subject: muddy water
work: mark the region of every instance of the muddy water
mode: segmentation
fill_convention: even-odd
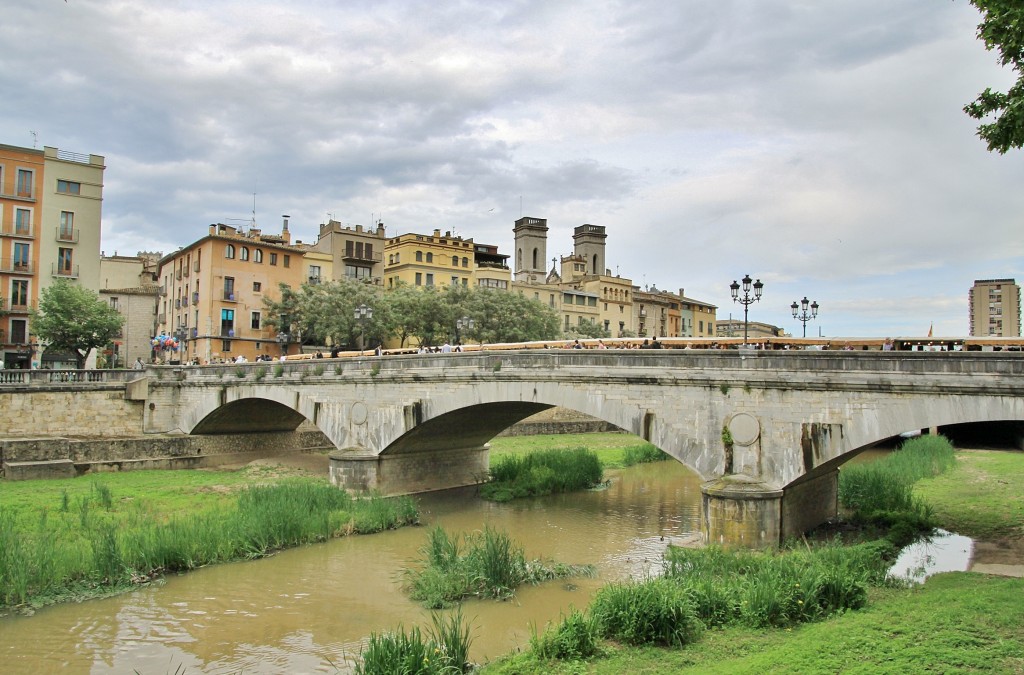
[[[370,632],[429,624],[429,614],[402,594],[399,571],[416,557],[425,540],[426,528],[408,528],[377,535],[347,538],[280,553],[268,559],[206,568],[113,598],[47,608],[33,616],[0,618],[0,670],[6,673],[47,673],[59,669],[68,673],[283,673],[348,671]],[[644,575],[656,568],[667,542],[693,539],[699,528],[699,479],[676,462],[661,462],[617,472],[609,489],[498,505],[479,501],[472,490],[456,490],[420,498],[424,524],[439,524],[452,531],[473,531],[488,523],[509,533],[524,546],[527,556],[597,565],[599,578],[563,581],[520,589],[512,602],[474,601],[464,604],[464,615],[472,620],[475,641],[470,655],[482,662],[528,644],[531,624],[542,627],[573,607],[585,608],[597,588],[609,581]]]

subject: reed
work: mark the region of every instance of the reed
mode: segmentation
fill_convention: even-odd
[[[140,509],[116,517],[111,513],[93,508],[93,504],[114,504],[110,491],[98,486],[78,500],[78,507],[49,518],[44,511],[36,528],[27,532],[18,513],[0,511],[0,605],[17,605],[75,592],[84,585],[97,589],[112,589],[149,580],[164,573],[189,570],[208,564],[261,557],[280,549],[318,541],[354,532],[367,533],[418,522],[418,512],[412,499],[354,498],[323,481],[291,478],[272,485],[250,486],[239,493],[233,506],[160,520]]]
[[[670,456],[652,444],[648,443],[638,445],[630,446],[623,449],[623,457],[622,464],[627,467],[642,463],[646,463],[669,460]]]
[[[603,636],[633,645],[656,644],[667,646],[684,646],[696,641],[704,630],[704,626],[697,614],[692,598],[683,586],[665,578],[656,578],[640,582],[611,584],[599,590],[590,607],[590,611]]]
[[[468,597],[505,598],[512,596],[516,588],[527,583],[533,584],[556,578],[594,575],[594,567],[587,565],[573,565],[526,559],[523,549],[506,534],[487,525],[482,532],[453,536],[437,526],[428,532],[428,541],[421,549],[420,566],[403,571],[405,589],[413,599],[434,610],[451,606]]]
[[[490,480],[481,487],[480,494],[485,499],[502,502],[517,498],[550,494],[590,488],[600,484],[603,480],[603,465],[594,452],[582,447],[568,449],[556,449],[537,451],[524,455],[505,455],[498,459],[490,469]]]
[[[416,626],[407,632],[400,625],[397,631],[381,634],[372,633],[368,643],[355,667],[355,672],[360,675],[370,675],[398,673],[404,675],[449,675],[471,671],[475,667],[468,661],[468,653],[472,640],[469,624],[463,618],[461,609],[447,616],[432,613],[432,628],[425,634]]]
[[[530,640],[531,650],[536,657],[542,659],[576,660],[590,658],[599,652],[600,629],[596,621],[589,614],[573,608],[568,616],[563,616],[561,622],[554,626],[548,626],[541,635],[533,628]]]

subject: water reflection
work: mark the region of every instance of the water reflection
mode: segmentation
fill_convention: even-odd
[[[975,542],[970,538],[938,529],[933,535],[908,546],[903,549],[886,576],[893,578],[903,578],[915,583],[923,583],[928,577],[942,572],[965,571],[970,569]]]
[[[70,672],[159,673],[227,673],[334,672],[347,670],[371,632],[429,624],[429,613],[407,599],[401,589],[400,570],[416,557],[426,538],[426,528],[408,528],[378,535],[353,537],[282,552],[268,559],[210,567],[114,598],[48,608],[33,616],[0,618],[0,659],[6,673]],[[695,537],[699,529],[700,479],[675,462],[661,462],[617,472],[609,489],[499,504],[479,501],[471,488],[420,497],[424,524],[439,524],[451,531],[475,531],[487,523],[507,531],[525,547],[526,556],[597,565],[599,578],[562,581],[521,589],[511,602],[473,601],[464,604],[464,615],[472,620],[475,637],[471,658],[481,662],[528,644],[531,624],[542,628],[573,607],[586,607],[597,588],[610,581],[644,576],[659,569],[662,552],[669,541]]]

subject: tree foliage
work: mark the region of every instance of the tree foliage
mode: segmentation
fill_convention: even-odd
[[[435,286],[419,287],[400,285],[386,291],[378,286],[355,280],[344,279],[315,285],[305,284],[297,290],[282,285],[280,301],[264,300],[268,326],[301,338],[302,342],[321,344],[331,343],[353,350],[358,345],[360,335],[364,333],[366,346],[382,343],[393,337],[404,347],[412,340],[421,345],[434,346],[450,340],[489,342],[508,342],[555,339],[559,332],[558,316],[554,310],[517,293],[452,285],[442,289]],[[355,319],[355,308],[362,304],[372,307],[372,317],[361,323]],[[460,330],[458,322],[467,319]]]
[[[994,121],[979,124],[978,134],[987,144],[989,150],[1004,154],[1008,149],[1024,147],[1024,3],[1019,0],[969,0],[982,14],[982,22],[978,25],[977,34],[988,50],[997,50],[1000,55],[999,61],[1002,66],[1011,66],[1017,75],[1016,83],[1005,93],[986,88],[975,101],[964,106],[964,111],[973,118],[984,121],[994,115]]]
[[[83,369],[90,350],[110,343],[119,333],[124,320],[122,316],[99,297],[97,293],[66,280],[61,279],[41,292],[38,310],[33,310],[31,316],[33,332],[48,349],[75,353],[77,368]]]

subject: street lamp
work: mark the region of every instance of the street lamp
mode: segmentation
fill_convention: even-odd
[[[366,321],[372,319],[373,313],[373,309],[365,304],[362,304],[355,308],[354,317],[360,326],[359,351],[363,351],[364,347],[364,333]]]
[[[460,332],[464,329],[471,331],[475,325],[475,321],[469,317],[462,317],[456,321],[456,343],[459,344],[461,339],[460,336]]]
[[[744,306],[744,337],[743,344],[746,345],[748,340],[748,309],[749,305],[760,300],[764,284],[758,279],[752,285],[749,273],[742,278],[742,283],[743,297],[738,296],[741,288],[741,284],[734,280],[730,287],[732,299]],[[751,287],[754,292],[753,298],[750,296]]]
[[[818,303],[815,301],[809,304],[808,298],[805,296],[799,304],[794,301],[791,307],[793,317],[802,322],[803,326],[803,337],[806,337],[806,323],[810,320],[816,318],[819,307]],[[810,308],[810,314],[808,314],[808,308]]]
[[[289,332],[290,325],[289,316],[286,314],[279,314],[279,326],[280,330],[275,337],[281,348],[281,357],[287,356],[288,346],[291,340],[291,336]]]

